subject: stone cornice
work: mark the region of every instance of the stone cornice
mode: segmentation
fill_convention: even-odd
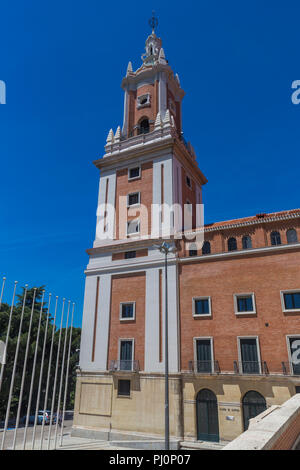
[[[268,246],[251,249],[231,251],[229,252],[223,252],[212,254],[203,255],[190,257],[184,257],[178,258],[178,262],[182,264],[194,263],[201,262],[207,262],[220,259],[224,260],[225,259],[235,258],[245,256],[257,256],[262,255],[275,254],[284,252],[289,251],[296,251],[300,250],[300,243],[295,243],[293,244],[282,245],[272,246]]]
[[[192,231],[186,231],[185,234],[188,235],[192,235],[193,233],[206,232],[221,231],[229,229],[233,229],[243,227],[247,227],[253,225],[260,225],[268,223],[289,220],[297,218],[300,218],[300,210],[296,213],[297,209],[293,212],[280,215],[271,216],[267,216],[263,218],[259,218],[255,219],[245,220],[241,222],[229,223],[224,223],[224,225],[209,226],[209,225],[205,226],[201,229]]]
[[[199,168],[197,162],[192,157],[183,142],[179,139],[175,130],[171,128],[163,128],[146,134],[135,136],[119,142],[106,146],[107,152],[104,157],[93,162],[98,169],[110,169],[136,158],[145,156],[149,156],[149,160],[161,157],[163,151],[170,151],[174,150],[181,158],[193,173],[193,177],[202,185],[208,183],[206,178]]]

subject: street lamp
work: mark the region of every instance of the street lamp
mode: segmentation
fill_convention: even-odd
[[[165,254],[165,450],[169,450],[169,370],[168,347],[168,284],[167,261],[167,257],[169,253],[175,253],[176,249],[175,245],[168,243],[164,241],[161,245],[155,245],[155,247],[159,249],[161,253]]]

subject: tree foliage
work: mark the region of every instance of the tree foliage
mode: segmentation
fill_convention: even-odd
[[[42,301],[44,286],[36,288],[34,308],[32,314],[32,323],[27,362],[25,372],[24,388],[21,409],[21,416],[27,414],[31,382],[33,376],[32,396],[30,414],[34,413],[36,408],[44,409],[48,368],[50,367],[48,400],[45,409],[51,409],[54,392],[54,383],[59,341],[61,337],[57,373],[57,382],[54,403],[54,412],[57,408],[59,391],[60,387],[64,345],[66,336],[65,360],[63,374],[61,400],[61,410],[66,380],[66,369],[71,327],[58,329],[53,320],[51,307],[47,326],[48,307],[46,303]],[[19,331],[20,328],[25,288],[21,294],[17,296],[18,300],[13,310],[10,333],[7,346],[6,361],[0,397],[0,421],[5,418],[16,350]],[[34,294],[34,287],[27,290],[20,336],[20,342],[11,403],[10,415],[11,419],[16,416],[19,400],[27,340]],[[74,403],[76,376],[76,369],[79,359],[79,353],[81,329],[73,327],[67,387],[66,409],[73,409]],[[0,340],[5,342],[11,306],[5,303],[1,305],[0,316]],[[51,363],[49,364],[52,336],[54,330],[54,337]],[[42,376],[39,404],[37,403],[39,380]],[[35,373],[33,375],[33,368],[36,345],[37,349]],[[42,367],[42,353],[45,340],[44,363]],[[37,338],[39,322],[40,322],[40,330],[39,339]]]

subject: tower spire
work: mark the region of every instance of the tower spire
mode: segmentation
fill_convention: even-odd
[[[152,34],[155,34],[155,29],[157,28],[158,24],[158,20],[155,14],[155,13],[154,9],[152,12],[152,16],[149,20],[149,24],[152,29]]]

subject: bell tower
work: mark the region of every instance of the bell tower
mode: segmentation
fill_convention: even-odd
[[[207,181],[198,166],[193,146],[182,137],[182,101],[184,94],[177,74],[174,74],[166,58],[161,39],[156,35],[154,22],[151,33],[146,40],[145,49],[140,67],[134,71],[130,61],[121,85],[124,91],[124,114],[122,127],[118,126],[115,132],[111,129],[108,134],[103,157],[93,162],[100,172],[96,236],[92,248],[88,249],[89,261],[86,271],[86,279],[80,364],[84,371],[108,371],[111,364],[123,358],[119,346],[130,337],[130,360],[139,362],[140,370],[161,373],[164,369],[164,341],[162,321],[164,308],[162,283],[164,268],[164,256],[156,247],[162,238],[171,241],[173,236],[182,231],[182,208],[187,204],[193,227],[197,225],[196,205],[202,202],[202,187]],[[169,311],[169,329],[170,371],[176,373],[179,369],[179,304],[176,296],[170,296],[168,301]],[[176,292],[178,283],[178,254],[169,255],[168,284],[170,291]],[[122,309],[128,306],[130,316],[122,318]]]
[[[180,86],[178,74],[174,75],[172,70],[166,58],[161,39],[157,37],[153,29],[145,44],[145,52],[142,56],[142,66],[133,72],[132,62],[129,62],[126,75],[122,82],[122,87],[125,95],[124,102],[124,117],[122,131],[122,137],[127,138],[144,133],[153,131],[155,126],[156,119],[163,121],[167,110],[170,110],[170,118],[176,129],[179,136],[181,135],[181,102],[185,93]]]

